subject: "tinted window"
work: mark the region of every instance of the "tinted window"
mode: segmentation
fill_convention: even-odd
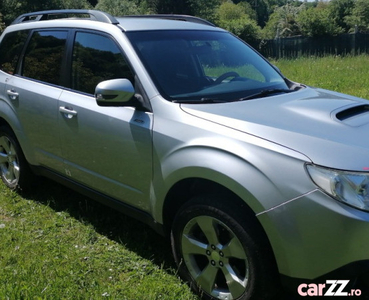
[[[61,70],[62,62],[65,50],[65,46],[67,37],[67,31],[41,31],[37,32],[34,32],[27,48],[23,64],[23,76],[46,82],[58,85],[60,84]]]
[[[25,42],[28,35],[29,31],[20,31],[16,32],[12,32],[6,35],[2,41],[0,48],[0,69],[10,74],[14,74],[19,58]]]
[[[91,94],[93,94],[98,83],[105,80],[120,78],[126,78],[133,82],[133,76],[119,48],[113,40],[106,36],[91,33],[79,32],[76,35],[73,52],[72,71],[72,88],[76,90]]]

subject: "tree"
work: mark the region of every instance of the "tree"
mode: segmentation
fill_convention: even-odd
[[[193,15],[203,18],[212,22],[216,22],[216,16],[217,10],[221,4],[221,0],[187,0],[188,5],[190,9],[190,14]]]
[[[330,13],[329,9],[327,5],[319,5],[317,8],[311,7],[302,10],[297,17],[297,21],[302,34],[302,35],[307,36],[317,36],[332,35],[336,35],[342,32],[342,29],[333,22],[331,22],[330,17]]]
[[[61,7],[65,9],[92,9],[93,7],[91,3],[89,1],[85,0],[60,0],[61,2]]]
[[[5,24],[3,22],[3,17],[1,13],[0,14],[0,35],[5,28]]]
[[[331,21],[332,21],[338,26],[345,32],[347,32],[350,28],[350,24],[349,26],[346,22],[346,17],[350,16],[354,7],[355,3],[356,0],[331,0],[329,3],[330,15],[329,17]]]
[[[268,0],[233,0],[234,3],[237,4],[241,3],[246,4],[252,9],[254,15],[258,25],[262,27],[264,27],[269,18],[270,13],[271,15],[271,10],[269,6]],[[251,16],[250,13],[249,16]]]
[[[263,29],[263,37],[269,39],[280,37],[289,37],[294,36],[302,34],[301,33],[297,20],[298,15],[303,8],[302,5],[298,7],[290,4],[286,4],[285,6],[279,7],[273,12],[268,21],[266,25]]]
[[[1,0],[0,5],[0,34],[1,34],[5,27],[5,23],[3,21],[3,16],[1,12],[3,11],[3,3]]]
[[[6,25],[9,25],[16,17],[22,13],[22,3],[17,1],[7,0],[3,0],[2,3],[2,8],[3,20]]]
[[[114,16],[132,15],[136,15],[141,13],[139,8],[134,2],[126,0],[100,0],[96,6],[95,8],[102,11],[109,13]]]
[[[368,33],[369,31],[369,1],[367,0],[356,0],[351,15],[345,17],[345,21],[350,27],[350,31],[356,31],[356,27],[360,32]]]
[[[253,20],[258,21],[258,16],[256,11],[255,11],[250,3],[246,1],[242,1],[244,2],[241,2],[236,5],[238,9],[244,13],[248,16]]]
[[[149,6],[150,10],[156,13],[173,14],[190,14],[190,8],[186,0],[174,0],[176,1],[170,0],[147,0],[148,8]]]
[[[46,10],[60,9],[67,8],[83,9],[92,8],[92,7],[87,0],[46,0],[42,1],[34,0],[25,0],[21,1],[7,0],[2,0],[2,12],[4,17],[4,21],[7,26],[18,16],[24,13]]]
[[[250,16],[246,14],[244,4],[240,3],[236,5],[231,2],[224,2],[219,8],[217,12],[217,24],[221,27],[233,33],[243,39],[247,41],[253,40],[258,38],[260,34],[260,29],[255,21]]]

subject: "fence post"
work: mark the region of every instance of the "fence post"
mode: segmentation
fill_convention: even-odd
[[[354,33],[351,38],[351,55],[354,55],[354,57],[357,53],[357,48],[356,37],[359,31],[358,27],[359,26],[355,25],[355,29]]]
[[[280,34],[280,30],[281,29],[277,28],[276,37],[275,35],[274,44],[276,49],[276,53],[277,59],[280,59],[281,57],[281,43]]]

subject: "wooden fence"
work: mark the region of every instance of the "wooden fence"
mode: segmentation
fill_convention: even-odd
[[[280,38],[272,40],[261,40],[249,42],[251,46],[258,50],[261,54],[268,58],[272,58],[276,59],[283,58],[294,58],[302,56],[308,56],[343,55],[357,55],[365,53],[369,53],[369,34],[356,33],[354,34],[342,34],[337,36],[315,37],[317,38],[307,37]]]

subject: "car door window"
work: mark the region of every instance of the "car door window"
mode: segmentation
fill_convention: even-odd
[[[9,74],[14,74],[19,58],[29,32],[29,30],[22,31],[12,32],[6,35],[3,40],[1,44],[0,51],[0,70],[1,70]]]
[[[74,43],[72,65],[72,89],[90,94],[94,94],[95,87],[100,82],[106,80],[118,78],[128,78],[133,84],[133,75],[128,65],[125,60],[121,50],[111,38],[107,36],[94,33],[82,32],[77,32]]]
[[[61,70],[67,37],[67,31],[35,31],[32,36],[26,51],[23,63],[23,70],[22,75],[26,77],[57,85],[60,85]]]

